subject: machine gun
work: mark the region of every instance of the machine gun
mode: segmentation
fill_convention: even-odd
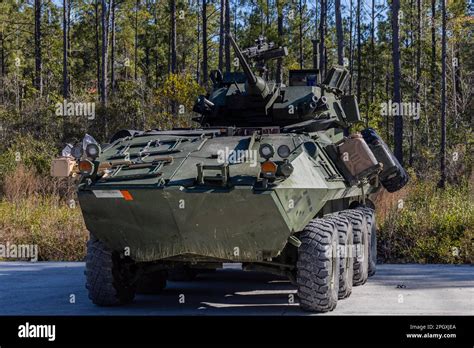
[[[270,60],[284,57],[288,55],[288,51],[287,47],[275,47],[273,42],[268,43],[265,37],[259,35],[259,38],[255,40],[256,45],[245,49],[241,52],[248,60],[252,60],[256,62],[256,67],[258,71],[262,74],[267,71],[266,66],[266,62]]]

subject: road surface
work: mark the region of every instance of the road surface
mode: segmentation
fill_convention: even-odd
[[[168,286],[161,295],[137,295],[135,302],[124,307],[103,308],[95,306],[89,301],[85,287],[84,262],[0,262],[0,315],[277,315],[310,315],[300,310],[295,287],[286,280],[271,275],[240,271],[237,265],[231,265],[215,273],[200,275],[194,282],[168,282]],[[467,265],[389,265],[378,265],[377,274],[363,286],[354,287],[351,297],[338,302],[336,310],[326,315],[474,315],[474,267]]]

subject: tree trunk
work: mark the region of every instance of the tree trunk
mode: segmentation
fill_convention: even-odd
[[[353,84],[353,4],[352,0],[349,0],[349,8],[350,6],[349,13],[349,65],[350,77],[349,84],[349,94],[352,94]]]
[[[155,28],[154,33],[155,33],[154,38],[154,42],[155,50],[154,48],[155,60],[155,88],[158,88],[159,78],[159,66],[160,68],[159,61],[160,57],[159,56],[159,46],[158,33],[156,29],[158,26],[157,6],[157,2],[155,2],[154,5],[154,14],[153,12],[154,18],[154,24]]]
[[[226,0],[221,0],[220,2],[220,6],[221,12],[220,11],[219,33],[219,38],[218,65],[218,69],[222,71],[224,70],[224,54],[225,32],[225,22],[226,4]]]
[[[283,6],[282,0],[276,0],[277,14],[277,23],[278,43],[279,45],[283,45]],[[277,59],[276,78],[276,82],[278,83],[282,83],[283,79],[283,62],[282,58],[278,58],[280,59]]]
[[[5,41],[3,32],[0,32],[0,42],[1,40],[0,46],[1,50],[0,55],[0,69],[2,79],[4,77],[6,73],[5,54]]]
[[[102,52],[101,67],[102,65],[101,74],[101,103],[106,107],[108,98],[107,91],[107,61],[108,63],[107,54],[108,43],[107,36],[107,9],[106,0],[101,0],[101,6],[102,10],[101,15],[102,37]]]
[[[455,58],[458,62],[458,57],[456,56],[455,49],[456,44],[454,42],[452,45],[452,56],[451,54],[452,62],[452,81],[453,103],[453,113],[454,125],[457,129],[458,123],[457,125],[458,119],[458,109],[457,90],[457,85],[458,87],[457,79],[457,75],[458,71],[457,64],[454,64]]]
[[[390,58],[387,58],[385,64],[385,100],[389,100],[391,98],[390,83]],[[387,113],[385,121],[385,139],[388,145],[389,143],[390,145],[390,117],[389,113]]]
[[[300,69],[303,69],[304,64],[303,49],[303,7],[302,0],[299,0],[298,6],[299,12],[299,61]]]
[[[225,58],[226,72],[231,72],[231,59],[230,42],[227,36],[230,32],[231,25],[230,20],[230,0],[225,0],[225,30],[226,36],[225,43]]]
[[[392,0],[392,51],[393,73],[393,103],[396,104],[401,105],[400,77],[401,77],[400,64],[399,37],[399,14],[400,4],[399,0]],[[394,116],[394,154],[400,163],[403,165],[403,116],[400,114]]]
[[[454,44],[454,48],[455,52],[454,55],[456,59],[457,64],[454,70],[455,78],[455,82],[456,96],[462,99],[463,95],[463,93],[461,81],[461,62],[460,51],[459,42],[455,42]]]
[[[325,80],[324,79],[325,63],[326,62],[325,57],[325,27],[326,17],[327,7],[326,0],[320,0],[320,4],[321,10],[319,28],[320,28],[319,33],[320,31],[320,47],[319,51],[320,57],[320,71],[321,81]]]
[[[371,13],[371,84],[370,101],[372,105],[374,103],[375,87],[375,73],[376,75],[375,66],[376,66],[375,59],[375,0],[372,0]]]
[[[446,167],[446,45],[447,47],[446,38],[446,0],[441,0],[442,29],[442,44],[441,42],[442,51],[441,64],[442,62],[441,83],[441,130],[440,153],[440,176],[439,187],[444,188],[446,183],[447,174]]]
[[[6,72],[5,55],[5,41],[3,32],[0,32],[0,74],[1,72],[0,80],[1,98],[2,105],[5,101],[4,79],[5,77]]]
[[[35,54],[35,74],[34,85],[40,96],[42,95],[43,84],[42,77],[42,60],[41,43],[42,39],[41,26],[41,12],[42,5],[41,0],[35,0],[34,4],[35,4],[34,8],[35,12],[34,40]]]
[[[233,27],[234,33],[234,38],[237,42],[237,25],[238,17],[237,19],[238,11],[238,5],[239,7],[238,1],[234,1],[234,29]]]
[[[431,50],[431,94],[434,99],[435,93],[436,71],[436,29],[435,25],[436,7],[436,0],[431,0],[431,13],[432,17],[431,26],[431,45],[432,43]]]
[[[361,82],[362,78],[361,69],[361,18],[361,0],[357,0],[356,17],[357,42],[357,77],[356,92],[358,101],[362,100],[361,99]]]
[[[177,46],[176,25],[176,0],[170,0],[170,21],[171,43],[171,56],[170,69],[172,74],[176,73],[177,55],[177,49],[176,44]]]
[[[110,65],[111,71],[111,93],[114,94],[115,90],[115,28],[115,20],[116,4],[116,0],[111,0],[111,61]]]
[[[70,30],[71,24],[71,16],[72,0],[68,0],[67,22],[67,56],[68,60],[70,60],[72,51],[71,44],[72,40],[71,39],[71,28]],[[70,75],[69,77],[70,72],[68,72],[68,95],[70,95],[72,90],[71,80]]]
[[[204,86],[206,86],[208,81],[208,44],[207,39],[208,41],[207,34],[207,0],[202,0],[202,50],[203,50],[202,54],[203,58],[202,63],[202,81]]]
[[[201,59],[200,61],[201,53],[201,24],[199,14],[197,17],[197,27],[196,40],[197,46],[196,65],[196,82],[201,83],[200,69],[201,65]]]
[[[416,59],[416,74],[415,97],[415,101],[417,105],[420,103],[420,95],[421,73],[421,51],[422,31],[421,27],[422,23],[422,5],[421,0],[417,0],[417,34]],[[411,139],[410,144],[410,154],[409,163],[411,167],[413,165],[414,147],[414,121],[411,121],[412,123]],[[416,124],[418,124],[419,120],[416,120]],[[420,117],[420,115],[417,116]]]
[[[134,79],[137,80],[138,76],[137,77],[138,71],[137,72],[138,66],[138,13],[140,5],[140,0],[136,0],[135,13],[135,20],[134,47]]]
[[[101,68],[100,52],[99,43],[99,7],[98,0],[95,0],[94,8],[95,12],[95,38],[96,60],[96,68],[97,88],[100,98],[101,101],[102,99],[101,73],[100,75]]]
[[[145,24],[144,43],[145,56],[144,67],[144,74],[146,86],[149,87],[151,86],[150,69],[150,64],[151,60],[150,59],[151,45],[148,30],[149,26]]]
[[[266,0],[266,10],[265,8],[266,12],[265,14],[266,20],[266,28],[269,28],[270,24],[270,0]]]
[[[342,24],[341,7],[341,0],[336,0],[335,3],[335,9],[336,25],[337,43],[338,65],[343,65],[344,63],[344,41]]]
[[[69,18],[69,0],[63,0],[63,83],[62,94],[64,99],[67,99],[69,95],[68,76],[68,49],[69,45],[68,42],[69,34],[68,36]]]
[[[320,0],[315,0],[315,27],[314,25],[315,31],[314,36],[317,41],[318,38],[318,32],[319,28],[318,19],[318,5]]]

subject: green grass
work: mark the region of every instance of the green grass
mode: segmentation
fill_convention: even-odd
[[[474,204],[472,192],[467,184],[456,186],[449,186],[442,190],[436,188],[436,184],[432,182],[422,182],[414,180],[401,195],[396,196],[384,211],[379,222],[379,243],[378,250],[383,260],[387,262],[445,263],[474,263]],[[403,206],[399,208],[400,201]]]
[[[52,260],[76,261],[83,260],[85,256],[85,247],[88,236],[79,207],[71,208],[64,202],[53,196],[48,197],[24,199],[14,203],[4,200],[0,202],[0,244],[34,244],[38,245],[39,261]]]

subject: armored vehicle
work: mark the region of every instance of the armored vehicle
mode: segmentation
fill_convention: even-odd
[[[290,71],[289,85],[267,79],[266,61],[287,56],[287,50],[258,39],[257,46],[241,51],[230,35],[229,38],[243,71],[223,74],[219,70],[211,73],[213,88],[209,94],[198,97],[194,108],[200,128],[139,131],[123,130],[114,135],[109,144],[101,146],[88,135],[81,144],[65,149],[63,156],[53,162],[53,175],[69,175],[75,171],[81,174],[78,196],[86,225],[91,234],[87,248],[86,277],[90,300],[99,305],[119,305],[132,301],[136,292],[158,292],[165,288],[167,280],[191,280],[199,274],[221,268],[223,263],[242,263],[242,269],[267,272],[286,277],[297,286],[300,305],[303,310],[322,312],[334,310],[338,300],[350,296],[353,285],[363,285],[376,269],[376,225],[374,207],[369,198],[384,182],[394,191],[406,183],[403,170],[381,139],[370,129],[365,132],[371,140],[369,145],[360,133],[349,134],[349,128],[360,120],[356,97],[344,93],[350,75],[344,67],[335,66],[322,81],[318,69]]]

